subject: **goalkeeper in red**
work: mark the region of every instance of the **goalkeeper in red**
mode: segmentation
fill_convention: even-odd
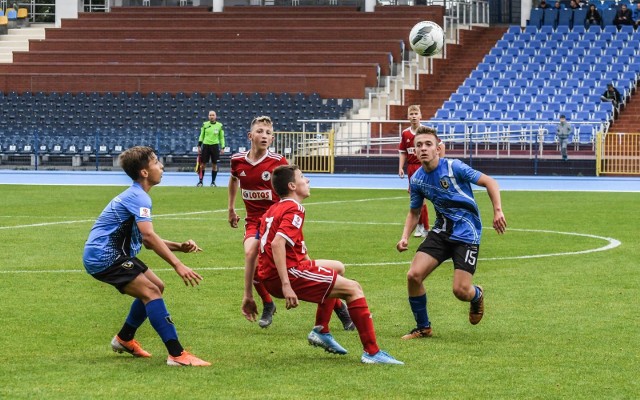
[[[228,220],[231,228],[237,228],[240,218],[235,209],[235,203],[239,189],[246,209],[244,242],[245,264],[245,273],[253,273],[256,268],[258,257],[258,241],[257,236],[261,216],[274,204],[280,200],[277,194],[273,191],[271,183],[271,176],[274,169],[279,166],[288,164],[287,160],[282,155],[268,151],[274,139],[272,120],[267,116],[260,116],[253,119],[248,136],[252,147],[247,151],[234,154],[231,159],[231,174],[228,187]],[[263,302],[263,311],[258,323],[260,327],[265,328],[271,325],[276,308],[275,304],[267,291],[261,283],[253,281],[253,285]],[[343,323],[345,330],[351,330],[355,329],[344,304],[340,301],[336,306],[336,312]],[[245,291],[251,293],[250,285]]]
[[[308,335],[309,344],[322,348],[331,353],[343,355],[348,352],[332,336],[329,329],[329,324],[336,302],[341,298],[347,303],[348,311],[359,334],[364,350],[360,361],[370,364],[404,364],[379,348],[370,311],[360,285],[355,281],[343,278],[344,264],[334,260],[311,260],[308,254],[302,230],[305,217],[305,210],[301,202],[310,195],[309,181],[295,164],[276,168],[273,172],[272,183],[274,191],[279,195],[281,200],[270,208],[262,217],[260,228],[260,251],[257,278],[273,296],[286,299],[286,309],[298,307],[299,299],[318,304],[315,326]],[[246,293],[243,302],[243,312],[249,318],[255,319],[257,314],[254,301]],[[248,274],[245,279],[249,279],[254,275]]]

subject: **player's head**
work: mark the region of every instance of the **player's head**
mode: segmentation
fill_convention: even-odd
[[[439,156],[439,149],[441,141],[437,134],[437,132],[434,128],[426,126],[419,126],[416,130],[414,140],[415,150],[416,154],[422,163],[426,157],[429,160],[433,159],[435,156]]]
[[[410,105],[408,108],[407,114],[409,121],[413,124],[419,124],[420,121],[422,117],[420,107],[420,105]]]
[[[267,149],[272,143],[274,138],[273,131],[273,124],[271,118],[268,116],[259,116],[252,119],[250,130],[248,135],[251,142],[252,147],[259,149]]]
[[[210,112],[209,110],[208,118],[211,123],[216,122],[217,118],[217,115],[215,111],[211,110]]]
[[[280,198],[289,197],[294,193],[303,199],[309,196],[309,180],[302,173],[297,165],[292,164],[290,165],[285,165],[275,168],[272,174],[272,186],[274,190]]]
[[[159,161],[152,148],[147,146],[135,146],[128,149],[119,155],[119,163],[125,172],[132,180],[137,181],[144,175],[146,176],[149,172],[142,173],[143,170],[149,170],[152,164],[158,164],[159,169],[162,170],[163,166]],[[159,178],[161,178],[161,173],[157,180],[159,184]]]

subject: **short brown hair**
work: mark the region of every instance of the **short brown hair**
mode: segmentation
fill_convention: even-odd
[[[290,190],[288,186],[289,183],[295,183],[295,171],[300,169],[297,165],[293,164],[288,165],[283,165],[275,168],[272,174],[272,186],[274,190],[279,197],[285,197],[289,194]]]
[[[434,136],[436,140],[436,144],[440,144],[442,142],[440,138],[438,137],[436,129],[428,126],[421,125],[416,129],[415,136],[419,135],[420,134],[430,134]]]
[[[145,168],[147,168],[154,154],[154,150],[150,147],[146,146],[134,146],[121,153],[119,157],[119,164],[127,175],[133,180],[136,181],[140,178],[140,171]]]

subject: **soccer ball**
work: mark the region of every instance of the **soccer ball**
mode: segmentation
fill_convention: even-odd
[[[439,54],[442,50],[444,43],[445,37],[443,29],[437,24],[431,21],[421,21],[412,28],[409,34],[409,42],[412,49],[419,55],[429,57]]]

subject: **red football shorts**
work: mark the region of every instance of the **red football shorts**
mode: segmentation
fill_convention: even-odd
[[[244,241],[249,238],[256,238],[259,231],[260,218],[251,218],[247,217],[246,219],[245,217],[245,232],[243,241]]]
[[[337,272],[329,268],[317,266],[315,260],[308,260],[300,263],[298,267],[288,268],[288,274],[292,289],[296,294],[299,300],[318,304],[323,303],[325,299],[330,293],[336,282]],[[277,277],[262,282],[270,294],[278,298],[284,298],[282,291],[282,284],[280,279]]]

